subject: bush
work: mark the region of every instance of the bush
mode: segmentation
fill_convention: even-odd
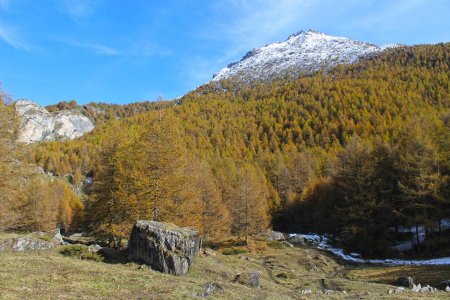
[[[60,250],[60,254],[61,254],[68,257],[73,257],[84,260],[89,260],[96,261],[98,262],[103,260],[103,257],[95,253],[91,253],[88,249],[88,247],[84,245],[68,245],[70,246],[65,246]]]
[[[222,252],[223,255],[233,255],[246,253],[249,252],[245,249],[237,248],[232,248],[230,249],[224,249]]]
[[[268,246],[275,249],[281,249],[285,246],[284,245],[282,242],[278,241],[269,241],[271,242],[267,242],[267,246]]]

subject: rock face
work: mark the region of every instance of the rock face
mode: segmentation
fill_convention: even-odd
[[[128,260],[146,264],[153,268],[162,272],[178,275],[186,274],[193,261],[194,257],[198,254],[201,244],[200,238],[197,230],[193,228],[183,227],[178,227],[172,224],[150,221],[139,220],[134,226],[132,230],[128,245]]]
[[[292,77],[296,77],[302,74],[310,74],[315,71],[325,68],[330,68],[339,64],[347,64],[356,62],[360,59],[379,52],[391,47],[395,47],[398,45],[379,46],[364,42],[354,41],[347,38],[327,35],[313,30],[301,31],[290,36],[286,41],[271,44],[261,48],[255,49],[249,52],[238,62],[230,64],[214,75],[212,81],[217,81],[229,78],[234,78],[242,82],[250,83],[256,81],[263,81],[283,78],[287,76]]]
[[[21,124],[19,132],[19,142],[28,143],[32,143],[44,141],[49,141],[69,139],[73,139],[81,136],[86,133],[91,131],[94,129],[94,125],[91,120],[79,112],[77,111],[62,111],[52,114],[43,107],[29,100],[20,100],[15,103],[15,110],[21,118]]]

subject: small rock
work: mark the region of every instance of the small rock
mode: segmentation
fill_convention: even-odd
[[[312,294],[312,290],[310,289],[303,289],[301,292],[302,295],[311,294]]]
[[[253,262],[251,261],[255,261],[256,260],[252,258],[247,256],[240,256],[239,258],[243,260],[249,261]]]
[[[203,250],[203,254],[206,256],[215,256],[218,254],[215,251],[209,248],[204,248]]]
[[[287,241],[282,241],[281,243],[288,247],[294,248],[293,247],[295,246],[293,244]]]
[[[286,238],[285,234],[281,232],[275,231],[269,229],[268,231],[267,229],[266,235],[267,241],[282,241],[286,239]]]
[[[402,276],[397,279],[395,283],[396,285],[404,287],[411,288],[414,286],[414,281],[412,277],[410,277]]]
[[[421,288],[422,288],[421,285],[421,284],[416,285],[414,284],[412,288],[412,291],[415,292],[420,292]]]
[[[405,288],[403,287],[397,287],[395,291],[395,293],[401,293],[405,292]]]
[[[299,235],[294,235],[289,238],[289,242],[293,244],[294,245],[301,245],[301,246],[305,245],[305,239]]]
[[[47,235],[52,236],[52,242],[57,245],[61,245],[65,244],[65,243],[61,234],[60,228],[56,228],[56,229],[45,232],[44,235]]]
[[[240,273],[235,276],[234,281],[235,282],[252,287],[260,287],[260,280],[262,273],[259,271],[251,271],[253,272],[244,273]]]
[[[393,294],[394,292],[394,290],[393,289],[389,289],[388,292],[388,294]]]
[[[102,248],[101,246],[97,244],[92,244],[94,245],[90,245],[88,248],[89,252],[94,253],[95,253],[99,252]]]
[[[331,290],[327,289],[329,290],[324,290],[324,294],[329,295],[333,293],[333,290]]]
[[[221,292],[220,293],[224,292],[224,288],[222,286],[215,282],[209,282],[204,285],[204,291],[196,296],[199,297],[207,297],[217,292]]]
[[[429,286],[425,286],[427,287],[422,287],[420,290],[421,293],[427,293],[432,291],[430,289]]]
[[[450,287],[448,285],[445,289],[446,292],[450,292]]]

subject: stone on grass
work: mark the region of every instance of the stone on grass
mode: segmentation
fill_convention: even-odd
[[[402,276],[397,279],[395,284],[398,286],[406,287],[409,288],[413,288],[414,284],[414,281],[412,277]]]
[[[282,241],[281,243],[288,247],[292,248],[295,246],[293,244],[287,241]]]
[[[172,224],[153,221],[148,221],[140,220],[134,226],[132,230],[128,245],[128,260],[146,264],[152,268],[159,271],[176,275],[181,275],[186,274],[193,262],[195,256],[199,253],[201,241],[197,229],[186,227],[179,227]]]
[[[450,287],[448,285],[445,289],[446,292],[450,292]]]
[[[415,292],[420,292],[421,288],[422,288],[420,283],[417,285],[414,284],[412,288],[412,291]]]
[[[244,285],[251,287],[260,287],[260,280],[262,273],[259,271],[251,271],[253,272],[239,273],[235,276],[234,282],[237,282]]]
[[[210,248],[204,248],[203,251],[202,250],[204,256],[217,256],[217,253],[213,250]]]
[[[301,292],[302,295],[312,294],[312,290],[310,289],[303,289]]]
[[[99,252],[102,248],[101,246],[97,244],[92,244],[94,245],[90,245],[88,248],[89,252],[94,253],[95,253]]]
[[[302,236],[298,235],[294,235],[289,238],[289,242],[294,245],[301,245],[301,246],[305,245],[305,240]]]
[[[222,286],[215,282],[209,282],[205,284],[203,288],[204,288],[203,292],[199,294],[196,294],[195,296],[204,298],[208,297],[213,294],[217,293],[221,293],[224,292],[224,288]]]
[[[26,236],[27,237],[22,237],[14,240],[13,244],[11,246],[11,250],[15,252],[21,252],[35,250],[43,250],[48,249],[54,247],[54,244],[37,238]]]
[[[268,231],[267,229],[266,235],[267,241],[282,241],[286,239],[286,238],[285,234],[281,232],[275,231],[269,229]]]

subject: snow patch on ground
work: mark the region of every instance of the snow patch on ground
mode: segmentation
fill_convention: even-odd
[[[410,265],[450,265],[450,257],[437,258],[433,259],[423,260],[414,260],[392,259],[364,259],[360,254],[356,253],[351,253],[349,254],[345,253],[343,249],[332,246],[331,241],[331,236],[327,234],[321,235],[311,233],[309,234],[289,234],[289,238],[296,236],[303,238],[311,244],[316,246],[319,249],[327,251],[337,256],[345,261],[355,263],[363,263],[385,265],[391,266]]]

